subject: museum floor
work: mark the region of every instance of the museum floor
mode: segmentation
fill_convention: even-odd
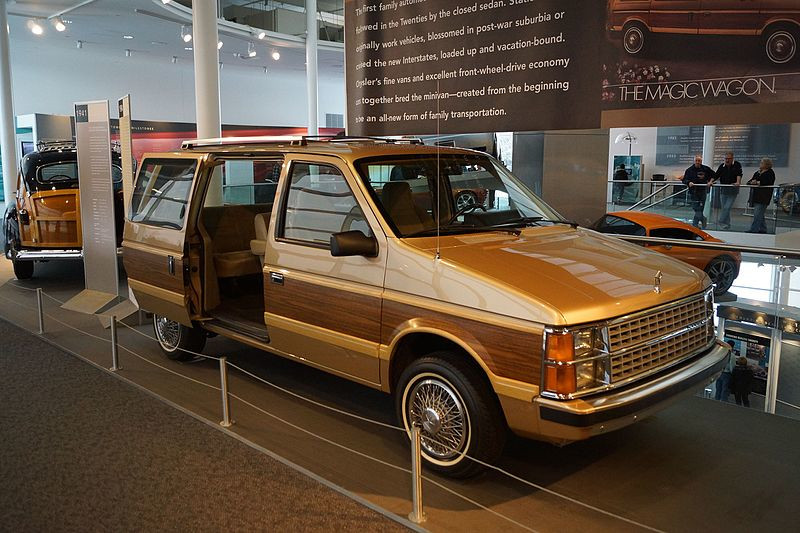
[[[101,369],[110,366],[109,333],[93,318],[62,311],[56,302],[46,297],[45,340],[64,349],[60,352],[34,336],[6,324],[0,325],[2,343],[0,399],[3,403],[0,475],[7,480],[0,496],[3,530],[10,524],[5,517],[14,516],[14,530],[68,529],[66,520],[76,516],[91,517],[93,529],[265,529],[273,525],[305,530],[355,529],[376,530],[400,527],[368,509],[342,502],[340,495],[269,460],[257,450],[268,451],[401,518],[411,511],[408,451],[397,431],[331,411],[305,399],[391,425],[392,400],[380,393],[220,338],[210,339],[205,353],[226,356],[237,365],[285,390],[269,386],[235,370],[229,374],[234,425],[229,431],[220,428],[219,370],[216,361],[202,360],[184,365],[165,360],[155,343],[141,334],[151,334],[150,325],[120,330],[121,382]],[[796,531],[796,505],[800,498],[800,464],[796,457],[800,428],[797,421],[691,396],[656,415],[627,429],[562,448],[520,439],[512,439],[499,466],[526,482],[495,472],[467,482],[456,482],[425,474],[426,528],[432,531],[632,531],[644,529],[666,531]],[[36,330],[35,293],[25,289],[40,287],[62,301],[82,288],[83,276],[80,265],[45,265],[29,283],[13,280],[8,261],[0,261],[0,317],[29,331]],[[136,385],[171,403],[158,402],[140,392]],[[42,510],[51,497],[61,511]],[[101,486],[94,478],[102,473],[106,478]]]

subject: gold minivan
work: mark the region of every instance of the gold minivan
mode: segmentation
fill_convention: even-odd
[[[723,368],[730,348],[714,338],[712,285],[703,271],[646,249],[579,227],[561,217],[491,156],[471,150],[425,146],[408,140],[330,138],[250,139],[185,141],[181,152],[145,155],[136,179],[124,235],[124,260],[130,286],[141,307],[154,314],[154,330],[163,350],[173,359],[192,358],[181,349],[201,351],[208,333],[222,335],[392,394],[400,425],[422,427],[422,451],[429,467],[452,476],[470,476],[482,468],[471,458],[490,463],[498,459],[509,429],[518,435],[564,444],[623,427],[710,382]],[[458,205],[453,190],[485,190],[478,201]]]

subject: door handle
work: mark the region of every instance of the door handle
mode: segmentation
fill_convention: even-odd
[[[175,260],[173,256],[169,255],[167,259],[168,261],[168,272],[171,276],[175,274]]]

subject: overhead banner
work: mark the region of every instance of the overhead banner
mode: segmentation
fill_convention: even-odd
[[[728,2],[636,2],[617,0],[345,0],[348,133],[360,135],[459,133],[617,127],[753,123],[782,123],[800,121],[800,18],[794,2],[772,3],[739,0]],[[774,24],[774,20],[790,21],[794,26]]]
[[[355,134],[422,134],[528,130],[534,124],[544,125],[544,129],[590,128],[599,126],[600,114],[598,55],[597,41],[602,38],[602,25],[596,21],[605,14],[605,1],[565,0],[454,2],[450,0],[351,0],[346,3],[346,36],[348,131]]]

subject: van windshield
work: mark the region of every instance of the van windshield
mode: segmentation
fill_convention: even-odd
[[[426,236],[435,231],[446,233],[485,231],[493,228],[523,226],[531,223],[544,224],[567,222],[499,163],[490,157],[480,154],[454,154],[450,153],[363,159],[357,162],[356,166],[382,213],[397,234],[402,237]]]

